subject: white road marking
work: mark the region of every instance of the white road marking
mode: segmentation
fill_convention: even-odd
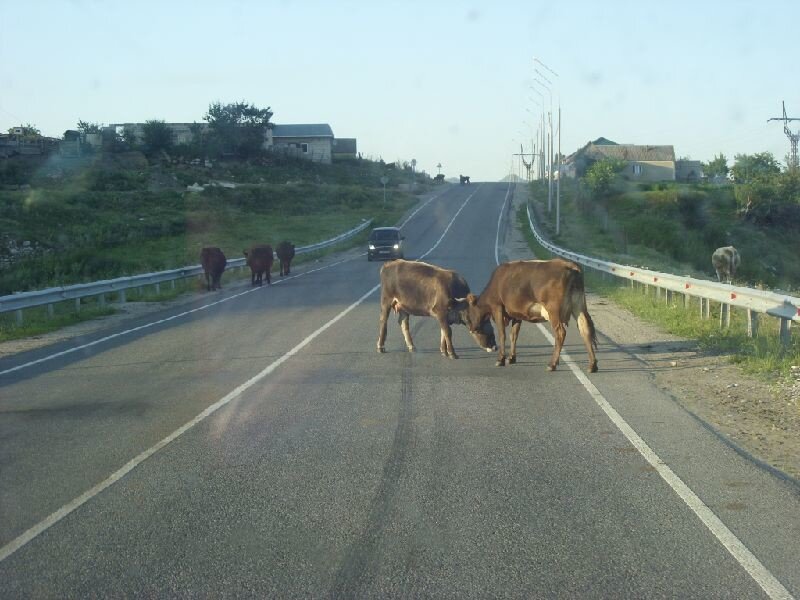
[[[563,350],[560,357],[567,365],[597,404],[640,454],[696,515],[707,528],[764,591],[770,598],[788,600],[794,597],[780,582],[693,491],[660,458],[611,405],[570,356]],[[555,339],[542,323],[536,325],[551,345],[555,345]],[[495,251],[496,262],[499,266],[498,251],[500,220],[498,218],[498,232]]]
[[[362,303],[381,287],[379,283],[363,295],[359,299],[311,334],[281,357],[273,362],[257,374],[208,407],[192,419],[152,446],[135,457],[104,480],[60,508],[0,548],[0,563],[35,538],[100,493],[124,477],[144,461],[205,419],[238,397],[248,389],[276,370],[282,364],[301,350],[317,337]],[[427,255],[439,245],[457,217],[477,191],[477,188],[464,202],[452,218],[441,237],[437,241],[423,256]],[[205,306],[211,306],[256,290],[248,290],[235,296]],[[353,259],[347,259],[303,274],[308,274]],[[199,307],[181,314],[188,314],[205,307]],[[181,315],[176,315],[160,322],[176,318]],[[156,322],[130,331],[157,324]]]

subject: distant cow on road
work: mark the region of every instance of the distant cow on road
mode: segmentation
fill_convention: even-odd
[[[712,255],[712,264],[715,270],[719,282],[725,281],[730,284],[740,264],[740,256],[736,248],[732,246],[723,247],[717,248]]]
[[[269,285],[271,283],[270,272],[273,261],[273,252],[272,247],[268,244],[263,245],[254,245],[248,250],[242,252],[247,259],[246,264],[251,268],[251,285],[262,285],[263,275],[266,274],[266,280]]]
[[[220,280],[227,263],[224,253],[217,247],[204,247],[201,251],[201,263],[205,277],[208,291],[217,290],[221,290],[221,285]]]
[[[280,276],[289,275],[291,261],[295,255],[295,245],[285,240],[277,245],[275,252],[278,258],[280,265]]]
[[[511,324],[511,344],[509,364],[516,363],[516,343],[522,321],[534,323],[549,321],[555,338],[555,346],[547,369],[554,371],[559,361],[570,317],[574,316],[589,356],[589,372],[597,372],[597,363],[595,352],[597,341],[595,328],[586,306],[583,274],[578,264],[562,259],[547,260],[521,260],[501,264],[494,271],[486,287],[478,298],[471,294],[467,296],[468,307],[463,318],[472,332],[491,318],[497,327],[499,335],[497,366],[505,366],[505,326]]]
[[[466,184],[470,184],[470,177],[468,176],[459,175],[460,180],[460,184],[462,185]]]
[[[451,324],[464,324],[460,314],[466,307],[465,297],[469,292],[469,288],[464,278],[456,272],[425,263],[399,259],[383,265],[380,272],[381,288],[381,298],[380,321],[377,349],[379,353],[385,352],[384,345],[387,333],[387,319],[392,308],[398,315],[398,320],[409,352],[413,352],[415,348],[410,334],[409,315],[434,316],[441,326],[440,350],[443,355],[453,359],[458,358],[453,348]],[[471,334],[480,346],[490,352],[497,348],[491,323],[485,322],[471,329]],[[460,302],[455,300],[461,298]]]

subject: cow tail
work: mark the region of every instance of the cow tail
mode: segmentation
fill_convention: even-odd
[[[571,310],[571,315],[576,319],[579,331],[584,337],[587,333],[593,347],[597,350],[598,344],[596,330],[595,326],[587,308],[584,285],[583,274],[581,270],[577,268],[569,271],[567,289],[568,300],[568,305]],[[570,314],[562,322],[568,322]]]

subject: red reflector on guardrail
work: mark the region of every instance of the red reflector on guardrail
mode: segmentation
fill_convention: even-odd
[[[731,293],[730,296],[732,300],[735,300],[737,297],[736,293]]]
[[[633,271],[631,271],[631,277],[633,277]]]
[[[653,281],[656,282],[658,281],[658,277],[655,277],[654,276]]]
[[[689,283],[685,283],[685,289],[689,289],[691,286],[691,284]]]

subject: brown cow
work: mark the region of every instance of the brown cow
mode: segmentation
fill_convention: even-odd
[[[516,343],[522,321],[537,323],[546,320],[550,321],[555,339],[555,345],[548,369],[555,370],[558,364],[570,317],[574,316],[589,355],[589,371],[597,372],[597,362],[595,354],[597,343],[595,328],[586,306],[582,269],[577,264],[563,259],[515,261],[499,265],[494,271],[488,284],[479,298],[471,294],[467,296],[468,307],[463,318],[470,330],[475,330],[492,317],[499,331],[499,350],[497,366],[505,366],[505,326],[511,322],[511,349],[508,364],[516,363]]]
[[[285,240],[277,245],[275,252],[278,258],[280,265],[280,276],[289,275],[291,261],[295,255],[295,245]]]
[[[205,276],[208,292],[216,289],[221,290],[221,285],[220,280],[227,263],[224,253],[217,247],[204,247],[201,251],[201,263]]]
[[[251,269],[251,285],[262,285],[262,278],[265,272],[267,284],[271,284],[270,273],[273,260],[273,251],[270,245],[267,244],[263,245],[254,245],[248,250],[242,252],[247,259],[246,263]]]
[[[399,259],[383,265],[380,272],[381,286],[381,302],[380,323],[377,350],[381,353],[385,352],[384,344],[387,332],[387,321],[389,313],[393,308],[398,314],[398,319],[409,353],[415,350],[409,327],[409,316],[434,316],[441,326],[440,350],[443,355],[454,359],[458,357],[453,349],[452,340],[451,324],[464,323],[460,315],[467,308],[464,298],[469,292],[468,284],[462,276],[456,272],[425,263]],[[474,328],[471,333],[479,346],[490,352],[496,349],[494,333],[491,323],[485,322]],[[462,298],[461,302],[455,302],[456,297]]]

